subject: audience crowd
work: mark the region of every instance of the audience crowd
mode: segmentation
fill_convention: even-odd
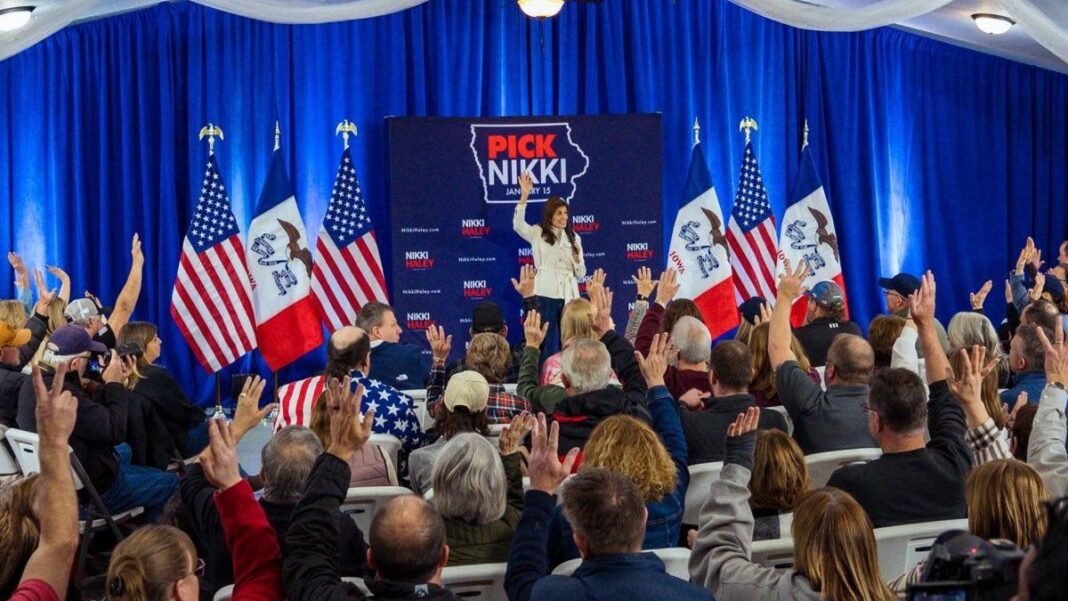
[[[538,309],[534,268],[526,265],[511,283],[523,300],[522,341],[509,345],[509,325],[499,305],[488,301],[475,305],[464,351],[454,355],[452,334],[436,326],[425,331],[430,354],[402,342],[394,308],[381,302],[365,305],[356,323],[332,333],[307,426],[278,427],[261,445],[259,473],[247,474],[237,446],[273,412],[259,377],[245,379],[231,419],[193,405],[179,380],[159,363],[162,342],[156,325],[132,320],[140,293],[144,259],[136,236],[131,245],[131,272],[112,308],[90,295],[72,300],[70,276],[51,266],[59,290],[9,252],[18,298],[0,303],[0,466],[7,467],[0,483],[0,598],[36,601],[83,598],[116,601],[205,601],[227,586],[236,600],[455,599],[448,577],[456,567],[501,563],[507,599],[657,599],[887,601],[941,581],[966,540],[957,580],[1006,557],[997,598],[1042,601],[1063,599],[1068,588],[1068,354],[1067,240],[1059,247],[1059,265],[1043,273],[1040,252],[1029,238],[1005,284],[1005,320],[990,321],[988,280],[965,303],[938,297],[935,274],[898,274],[871,282],[884,290],[887,311],[863,329],[849,318],[842,288],[828,280],[804,288],[810,266],[785,264],[774,299],[749,298],[737,308],[741,324],[733,339],[714,342],[697,303],[682,297],[674,269],[655,279],[646,267],[633,276],[637,297],[625,328],[617,330],[603,270],[591,272],[584,297],[570,299],[559,309],[559,339]],[[882,573],[876,529],[958,519],[962,527],[939,535],[930,556],[902,573]],[[791,540],[793,555],[788,568],[766,565],[753,555],[754,541]],[[353,516],[352,499],[384,489],[396,491],[362,522]],[[857,456],[825,476],[812,469],[814,455],[838,452]],[[686,548],[689,569],[682,570],[657,551]],[[410,389],[424,389],[429,428],[422,424]],[[716,464],[712,480],[691,479],[691,469]],[[943,328],[935,309],[964,305]],[[803,323],[791,325],[796,301],[808,298]],[[975,590],[994,585],[988,569]]]

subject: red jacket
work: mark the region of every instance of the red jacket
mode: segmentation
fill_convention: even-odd
[[[215,495],[215,501],[224,531],[227,546],[233,559],[233,571],[235,580],[232,601],[283,601],[282,585],[280,580],[281,568],[281,552],[275,531],[271,526],[261,506],[256,501],[247,481],[243,481]]]
[[[664,378],[666,387],[676,401],[690,389],[711,393],[711,384],[708,371],[681,370],[674,366],[668,365]],[[653,336],[660,333],[665,312],[665,308],[656,302],[651,302],[641,322],[635,340],[635,349],[644,355],[648,354],[652,341]]]

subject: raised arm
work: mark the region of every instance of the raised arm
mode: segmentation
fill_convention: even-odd
[[[520,454],[519,450],[524,438],[533,429],[536,419],[527,410],[512,418],[502,431],[499,440],[499,450],[506,474],[508,487],[507,492],[507,505],[520,513],[523,509],[523,500],[522,473],[520,465]]]
[[[635,349],[643,353],[648,353],[653,336],[659,332],[662,326],[663,318],[667,304],[671,302],[679,289],[677,281],[677,272],[673,269],[669,269],[663,272],[656,286],[656,292],[655,303],[651,304],[645,314],[638,329],[634,343]],[[646,288],[652,291],[646,282]]]
[[[759,409],[754,407],[742,414],[729,426],[725,447],[724,465],[720,478],[714,481],[699,517],[699,528],[689,563],[691,581],[710,590],[718,599],[777,599],[776,586],[782,576],[774,569],[755,564],[750,560],[754,519],[748,502],[750,495],[748,488],[755,446],[755,432],[759,418]]]
[[[614,331],[611,316],[612,291],[602,287],[591,299],[592,304],[591,323],[594,334],[606,347],[610,355],[612,367],[616,373],[628,398],[643,406],[647,387],[638,363],[635,359],[633,347]]]
[[[910,316],[916,323],[920,341],[924,351],[926,366],[927,381],[928,385],[945,380],[948,372],[948,361],[943,347],[938,337],[938,332],[935,325],[936,291],[936,283],[932,272],[929,270],[922,276],[920,288],[909,296]]]
[[[951,370],[946,382],[950,391],[958,401],[964,413],[968,429],[965,433],[965,441],[971,450],[974,462],[977,465],[996,459],[1011,459],[1012,455],[1004,438],[983,404],[981,394],[983,380],[996,366],[997,360],[986,361],[986,347],[976,345],[970,349],[961,349],[964,370],[959,375]]]
[[[788,361],[798,360],[791,349],[792,333],[790,322],[790,315],[793,301],[803,293],[802,283],[808,272],[809,268],[807,262],[800,263],[796,270],[791,270],[788,260],[785,264],[785,275],[780,278],[777,290],[776,304],[772,314],[769,326],[768,343],[768,355],[770,364],[773,371],[777,371],[782,364]]]
[[[57,266],[46,266],[46,271],[59,279],[61,286],[59,290],[58,297],[69,303],[71,291],[71,281],[69,275],[61,268]]]
[[[108,324],[117,337],[122,328],[130,319],[138,300],[141,291],[144,260],[139,235],[135,234],[131,243],[131,267],[126,282],[121,290],[111,314],[108,318]]]
[[[676,494],[684,496],[689,482],[688,457],[688,450],[676,402],[666,387],[664,378],[669,360],[674,353],[670,346],[669,335],[659,334],[653,337],[647,357],[637,351],[633,352],[637,361],[648,388],[647,401],[652,418],[652,424],[675,463],[678,479]]]
[[[537,233],[536,226],[529,225],[525,220],[525,213],[528,199],[532,189],[533,183],[531,176],[527,173],[522,173],[519,178],[520,190],[521,195],[519,203],[516,206],[513,216],[513,229],[518,235],[529,243],[534,244]]]
[[[432,355],[432,362],[427,383],[427,393],[426,398],[427,410],[433,416],[440,402],[444,398],[443,394],[445,383],[445,365],[451,350],[452,335],[445,335],[443,327],[439,326],[431,326],[426,331],[426,337],[430,346]]]
[[[1068,451],[1066,447],[1066,403],[1068,399],[1068,349],[1064,343],[1064,330],[1059,328],[1055,331],[1053,344],[1048,339],[1040,328],[1038,333],[1045,349],[1045,367],[1047,384],[1042,394],[1029,441],[1027,461],[1038,471],[1047,487],[1051,499],[1056,499],[1068,494]]]
[[[46,388],[38,368],[33,368],[33,386],[36,399],[36,416],[39,439],[40,479],[38,483],[34,511],[40,526],[39,542],[22,573],[20,584],[33,580],[45,581],[54,591],[59,599],[65,598],[79,536],[78,505],[69,456],[68,441],[76,421],[77,403],[70,392],[63,391],[63,383],[69,365],[61,364],[57,369],[51,390]]]
[[[919,358],[917,350],[918,333],[916,325],[911,316],[907,320],[905,326],[893,346],[892,351],[891,367],[906,369],[920,376],[919,363]]]

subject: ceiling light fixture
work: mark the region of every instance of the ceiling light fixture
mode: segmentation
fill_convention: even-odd
[[[36,8],[33,6],[23,6],[4,9],[0,9],[0,32],[11,31],[21,28],[29,22],[32,11]]]
[[[998,35],[1006,33],[1016,22],[1008,17],[1000,15],[988,13],[976,13],[971,16],[978,28],[983,32],[992,35]]]
[[[543,18],[554,17],[559,13],[563,6],[565,0],[518,0],[519,7],[527,16],[535,18]]]

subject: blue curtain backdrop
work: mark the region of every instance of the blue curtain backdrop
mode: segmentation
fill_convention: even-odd
[[[73,274],[75,295],[88,287],[110,302],[120,290],[129,265],[128,240],[139,231],[147,254],[144,289],[135,316],[160,324],[164,359],[202,403],[211,400],[214,382],[195,362],[167,312],[177,260],[207,152],[194,134],[209,121],[226,130],[216,153],[244,231],[268,166],[275,118],[281,121],[285,156],[310,234],[320,226],[341,148],[333,127],[347,117],[360,127],[352,151],[385,257],[391,252],[384,117],[391,115],[462,116],[663,112],[665,229],[670,228],[685,176],[695,115],[724,211],[730,211],[744,141],[737,124],[747,114],[760,123],[755,146],[775,212],[781,217],[798,165],[802,120],[810,120],[811,140],[839,230],[850,303],[862,324],[884,308],[876,276],[932,268],[939,277],[939,315],[947,319],[986,278],[997,282],[989,303],[1000,314],[1000,282],[1026,235],[1033,233],[1050,255],[1064,232],[1068,197],[1068,77],[887,29],[851,34],[804,32],[766,20],[720,0],[618,0],[594,4],[571,4],[553,21],[528,21],[511,0],[431,1],[417,8],[380,18],[328,25],[286,26],[253,21],[187,3],[173,3],[72,27],[0,64],[0,212],[0,250],[16,248],[31,266],[61,264]],[[322,367],[322,353],[313,353],[279,374],[284,383]],[[246,359],[228,371],[266,370],[258,359]],[[0,294],[10,296],[13,284],[4,277]]]

